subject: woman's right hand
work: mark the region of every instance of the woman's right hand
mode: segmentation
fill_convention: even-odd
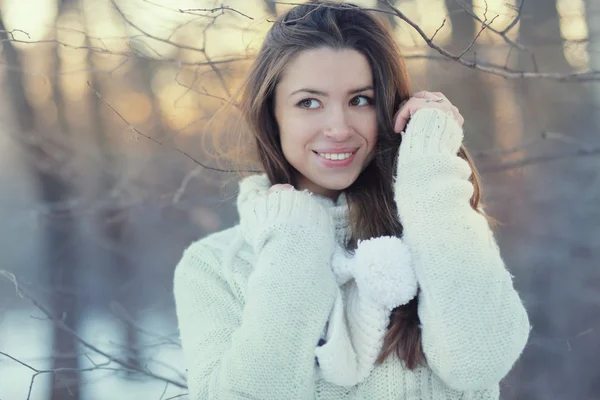
[[[267,193],[268,194],[275,193],[273,192],[278,192],[284,190],[291,190],[289,189],[295,190],[293,186],[289,184],[276,184],[272,186],[271,186]]]
[[[257,251],[261,248],[270,235],[277,234],[289,235],[293,238],[300,236],[322,241],[334,240],[335,230],[331,214],[321,202],[319,202],[311,192],[296,190],[292,185],[286,184],[271,185],[267,178],[259,175],[247,178],[240,184],[240,194],[238,198],[238,207],[240,214],[240,224],[244,235],[249,244]]]

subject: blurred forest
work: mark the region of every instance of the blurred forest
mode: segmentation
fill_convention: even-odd
[[[291,5],[270,0],[1,0],[0,5],[1,60],[0,65],[0,307],[0,400],[41,399],[186,399],[185,366],[180,349],[172,293],[172,272],[184,249],[194,240],[235,223],[236,174],[203,168],[217,165],[205,148],[206,123],[236,91],[273,18]],[[600,71],[600,0],[354,0],[355,4],[379,10],[389,20],[406,57],[414,90],[442,91],[465,116],[465,141],[483,175],[484,197],[489,213],[501,222],[496,232],[509,270],[530,314],[533,330],[525,352],[501,386],[503,400],[600,400]]]

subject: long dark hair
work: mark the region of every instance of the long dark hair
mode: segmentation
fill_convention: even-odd
[[[378,127],[378,138],[373,161],[369,164],[354,183],[345,191],[349,206],[350,235],[346,244],[349,251],[355,250],[358,240],[387,235],[401,236],[403,228],[397,216],[397,210],[393,195],[393,184],[395,163],[402,136],[393,133],[393,117],[401,102],[411,97],[410,86],[402,56],[385,21],[374,14],[352,4],[327,1],[312,1],[293,8],[278,18],[268,33],[243,85],[239,105],[249,129],[253,136],[257,160],[261,164],[272,183],[287,183],[295,185],[297,173],[284,156],[278,134],[278,127],[274,114],[274,93],[283,71],[292,58],[302,51],[325,47],[335,49],[353,49],[363,54],[369,62],[373,76]],[[410,370],[425,362],[421,341],[420,321],[417,310],[418,296],[411,301],[393,310],[382,350],[377,360],[379,365],[394,351]],[[466,149],[462,146],[458,155],[467,161],[474,172],[471,178],[475,190],[471,200],[472,207],[477,211],[480,205],[481,188],[477,172]]]

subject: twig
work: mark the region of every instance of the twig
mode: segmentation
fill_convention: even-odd
[[[444,26],[447,20],[446,18],[445,18],[442,23],[437,29],[432,36],[431,39],[433,41],[435,37],[438,33]]]
[[[226,10],[231,11],[247,18],[251,20],[255,19],[229,6],[221,5],[220,7],[209,9],[205,8],[187,9],[179,9],[179,12],[183,13],[187,13],[204,12],[213,13],[217,11],[222,11],[222,12]],[[197,14],[191,14],[194,15],[199,15]]]
[[[151,337],[164,340],[168,343],[172,344],[178,347],[180,347],[179,343],[165,336],[150,332],[141,327],[139,323],[137,323],[126,309],[118,302],[115,301],[111,303],[111,309],[116,316],[123,321],[129,324],[133,327],[139,332]]]
[[[525,0],[522,0],[518,9],[517,10],[517,14],[508,26],[504,30],[500,31],[490,26],[489,25],[488,30],[498,35],[512,48],[516,48],[522,51],[529,53],[530,57],[531,57],[534,70],[534,72],[539,73],[538,63],[534,52],[530,49],[508,37],[508,32],[520,21]],[[456,0],[460,7],[469,15],[477,21],[483,22],[470,8],[470,7],[461,0]]]
[[[167,383],[169,382],[165,383],[165,388],[164,386],[163,392],[162,392],[160,397],[159,400],[163,400],[163,398],[167,390],[169,383]]]
[[[457,57],[461,58],[474,46],[476,42],[483,32],[490,25],[483,22],[480,30],[472,41],[471,44]],[[492,20],[490,23],[491,25],[498,16],[497,14]]]
[[[165,146],[162,141],[157,140],[150,136],[140,131],[126,120],[121,113],[118,112],[101,94],[92,87],[88,80],[88,85],[98,98],[114,112],[121,120],[127,124],[128,128],[137,134],[147,139],[156,144],[161,146]],[[183,155],[192,161],[196,164],[201,166],[206,169],[221,172],[228,173],[241,172],[238,170],[234,170],[222,169],[215,167],[209,166],[200,162],[188,153],[179,149],[175,147],[170,147],[170,148]],[[249,170],[251,171],[242,171],[245,172],[261,172],[257,171]]]
[[[126,23],[133,28],[140,32],[147,37],[160,42],[174,46],[181,49],[204,53],[205,49],[174,42],[168,39],[162,38],[158,36],[151,34],[129,19],[121,9],[115,0],[110,0],[113,6],[117,12]]]
[[[71,328],[65,324],[63,320],[58,318],[41,304],[32,296],[28,294],[18,282],[14,274],[4,270],[0,270],[0,275],[9,281],[14,285],[18,296],[29,301],[44,314],[60,329],[74,338],[78,342],[87,348],[115,363],[129,370],[141,373],[161,381],[168,382],[178,387],[183,388],[187,387],[186,383],[174,380],[151,372],[140,368],[135,365],[111,355],[95,346],[84,339],[76,332]],[[72,370],[63,368],[55,370],[53,372]],[[86,369],[76,369],[79,371],[86,371]],[[35,370],[33,367],[30,368]]]

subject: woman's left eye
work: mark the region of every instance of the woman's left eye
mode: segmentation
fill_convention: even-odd
[[[357,96],[351,100],[351,104],[355,106],[364,106],[372,104],[372,100],[370,97],[364,96]]]

